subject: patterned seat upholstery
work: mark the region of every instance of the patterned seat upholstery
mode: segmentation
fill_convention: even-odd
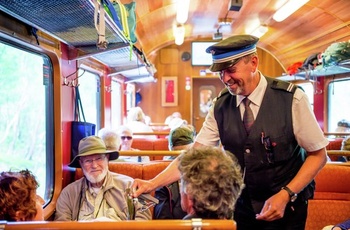
[[[326,165],[315,178],[316,186],[315,194],[313,199],[309,201],[308,217],[305,230],[321,230],[324,226],[333,225],[344,221],[350,219],[350,166],[335,164],[326,164]]]

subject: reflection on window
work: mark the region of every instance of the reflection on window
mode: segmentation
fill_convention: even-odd
[[[96,130],[100,130],[100,80],[98,75],[87,71],[83,70],[80,69],[78,74],[79,78],[79,90],[83,108],[86,121],[91,123],[96,124]]]
[[[214,86],[208,85],[210,86],[201,86],[199,89],[199,107],[200,111],[199,115],[202,117],[205,117],[209,110],[213,102],[214,95],[216,95],[216,90]]]
[[[37,191],[47,202],[50,199],[53,188],[53,140],[54,136],[53,123],[52,71],[51,62],[46,56],[29,52],[24,50],[18,49],[10,45],[0,42],[0,128],[1,132],[0,143],[0,171],[29,169],[36,177],[40,185]]]
[[[350,132],[345,130],[339,129],[338,124],[340,121],[345,120],[350,121],[350,110],[349,103],[348,99],[350,98],[350,93],[349,89],[350,85],[350,79],[344,80],[335,81],[331,82],[328,86],[328,132],[344,132],[342,131]]]
[[[126,97],[127,111],[129,111],[131,107],[132,108],[135,107],[135,85],[132,83],[128,83],[126,89],[127,87],[126,93]]]

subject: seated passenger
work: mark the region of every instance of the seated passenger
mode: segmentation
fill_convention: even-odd
[[[170,121],[175,118],[179,118],[182,119],[182,116],[180,112],[175,112],[173,113],[167,117],[166,118],[164,122],[165,124],[169,125]]]
[[[116,160],[119,155],[118,151],[108,150],[102,139],[96,136],[89,136],[82,139],[79,143],[78,154],[69,165],[70,167],[79,168],[81,167],[84,177],[70,184],[63,189],[57,201],[56,207],[55,220],[61,221],[84,220],[127,220],[131,219],[142,220],[151,220],[151,215],[150,210],[142,211],[142,204],[135,199],[130,202],[129,190],[134,178],[108,171],[108,160]]]
[[[232,157],[233,155],[217,147],[199,147],[197,148],[191,148],[187,150],[179,156],[179,163],[178,168],[180,172],[181,180],[180,188],[181,194],[181,202],[182,208],[189,214],[183,218],[185,219],[199,218],[206,219],[233,219],[233,213],[236,202],[244,186],[240,167],[237,161]]]
[[[348,220],[347,220],[341,223],[334,225],[330,225],[323,228],[322,230],[349,230],[350,228],[350,219]]]
[[[177,128],[171,131],[170,132],[168,138],[168,147],[170,151],[177,150],[183,150],[187,149],[191,146],[194,141],[195,136],[195,132],[190,125],[184,125],[182,126]],[[170,160],[175,159],[175,156],[164,156],[163,159],[166,160]]]
[[[140,107],[133,107],[128,111],[127,120],[127,125],[131,130],[133,133],[142,132],[151,133],[154,131],[153,130],[150,126],[145,123],[145,115]],[[142,138],[153,139],[157,139],[157,136],[155,135],[136,135],[135,138]]]
[[[127,151],[139,151],[139,149],[135,149],[131,147],[133,142],[133,134],[130,128],[126,126],[120,126],[117,131],[121,139],[121,141],[120,150]],[[149,162],[150,160],[149,156],[120,156],[119,159],[129,162]]]
[[[154,219],[182,219],[186,214],[181,207],[181,200],[179,186],[179,182],[177,181],[167,186],[163,186],[155,191],[155,197],[160,201],[154,208]],[[185,150],[189,148],[194,141],[194,132],[190,128],[186,126],[182,126],[170,132],[168,139],[169,141],[169,150]],[[169,160],[176,158],[173,156],[165,156],[164,159]]]
[[[0,220],[13,221],[39,221],[44,220],[43,214],[43,210],[42,205],[44,204],[44,200],[36,194],[36,190],[38,187],[38,183],[34,175],[30,171],[26,169],[27,170],[16,171],[0,172]]]
[[[121,139],[117,131],[115,131],[111,129],[105,128],[103,128],[98,131],[98,135],[104,142],[106,146],[107,150],[114,150],[118,151],[120,148],[121,143]]]

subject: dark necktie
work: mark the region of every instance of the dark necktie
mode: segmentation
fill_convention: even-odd
[[[249,134],[251,127],[254,122],[254,117],[251,108],[249,106],[251,102],[247,97],[245,98],[244,98],[243,102],[245,106],[245,109],[243,117],[243,121],[245,128],[247,132],[247,134]]]

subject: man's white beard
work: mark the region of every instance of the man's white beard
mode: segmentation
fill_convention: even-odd
[[[84,174],[86,178],[90,183],[95,184],[101,182],[106,176],[108,170],[107,169],[106,167],[99,175],[95,177],[91,175],[85,171],[84,170],[83,168]]]

